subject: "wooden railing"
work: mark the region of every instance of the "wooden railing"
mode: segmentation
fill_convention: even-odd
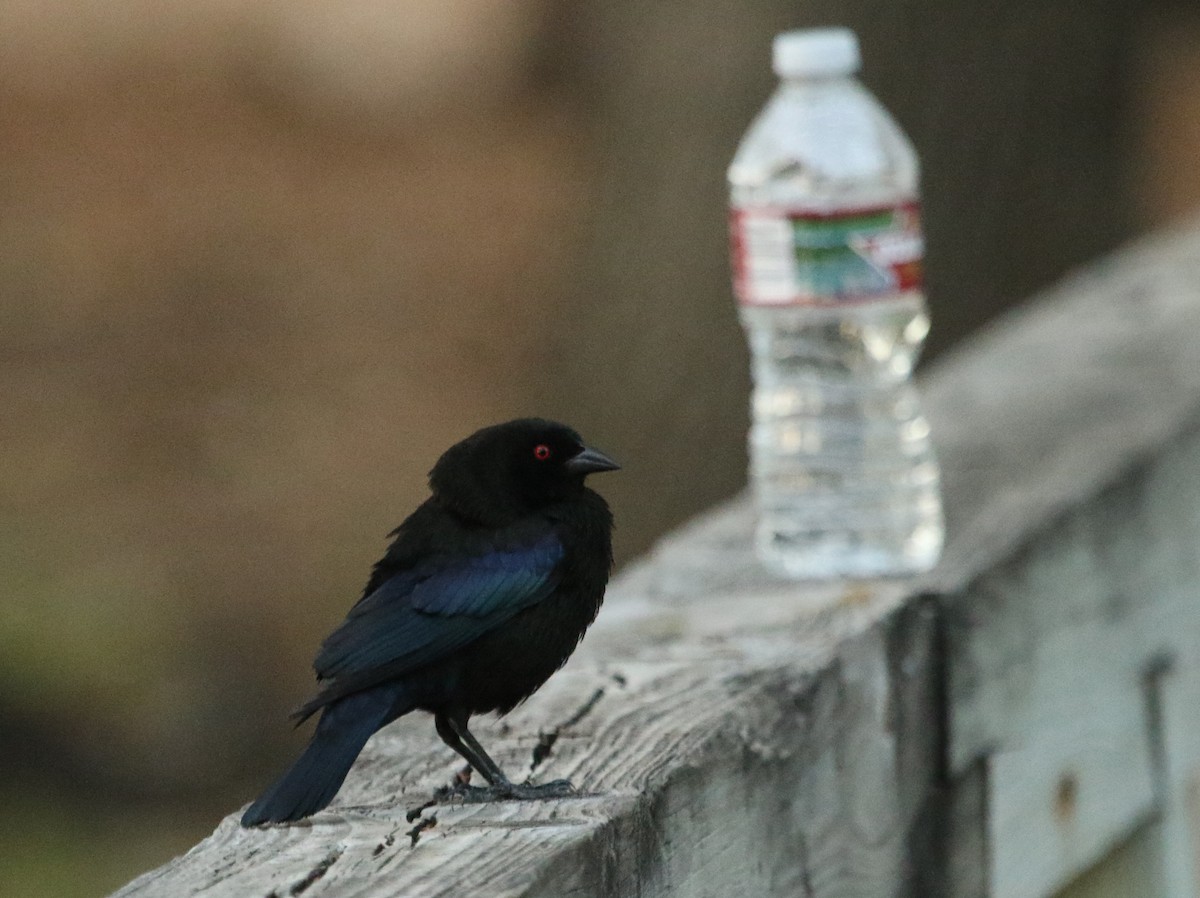
[[[421,807],[458,765],[426,720],[402,720],[374,738],[333,806],[304,825],[243,831],[232,814],[193,851],[130,883],[119,896],[572,896],[740,896],[1045,898],[1054,894],[1192,898],[1200,893],[1200,271],[1200,228],[1155,238],[1090,267],[944,358],[924,380],[924,395],[943,465],[949,536],[944,564],[922,582],[798,586],[762,574],[749,553],[751,512],[741,499],[696,520],[616,579],[597,624],[570,665],[524,707],[479,733],[504,767],[544,779],[569,777],[587,794],[564,801]]]

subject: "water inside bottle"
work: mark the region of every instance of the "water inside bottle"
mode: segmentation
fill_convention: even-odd
[[[766,564],[791,577],[873,576],[924,571],[939,557],[944,534],[938,468],[911,374],[929,325],[921,293],[913,291],[830,307],[743,307],[741,311],[754,354],[754,422],[751,432],[751,481],[759,507],[758,552]]]

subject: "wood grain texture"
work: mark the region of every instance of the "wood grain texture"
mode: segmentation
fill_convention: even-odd
[[[429,896],[447,894],[515,895],[608,894],[706,894],[703,883],[721,881],[720,871],[739,869],[753,880],[765,874],[787,895],[808,873],[796,860],[798,845],[805,844],[815,866],[838,886],[831,894],[853,895],[882,888],[901,860],[905,811],[898,804],[895,740],[884,723],[894,707],[891,667],[911,669],[920,688],[933,617],[925,607],[902,608],[903,590],[882,588],[825,613],[858,636],[857,647],[833,664],[833,644],[804,624],[806,616],[762,603],[744,623],[719,637],[693,633],[660,645],[653,629],[609,628],[602,641],[611,645],[620,630],[631,636],[605,663],[582,657],[501,727],[481,726],[480,735],[506,769],[529,770],[538,729],[569,718],[601,688],[603,695],[577,725],[563,731],[537,774],[543,778],[568,777],[591,795],[568,801],[429,808],[422,817],[438,821],[412,840],[406,810],[419,806],[459,765],[439,744],[427,720],[402,720],[374,738],[333,806],[307,825],[246,831],[228,817],[195,851],[132,883],[119,894],[287,895],[320,872],[321,894]],[[931,697],[907,699],[906,727],[919,727]],[[888,645],[878,621],[891,608],[904,642]],[[868,787],[848,809],[832,799],[858,783]],[[755,616],[770,618],[774,630],[765,632]]]
[[[889,669],[906,665],[895,653],[924,652],[934,616],[919,606],[895,612],[907,635],[903,645],[886,645],[880,626],[862,628],[856,647],[831,667],[831,648],[797,621],[767,636],[752,631],[647,649],[631,645],[608,665],[577,663],[527,706],[510,716],[508,735],[493,725],[479,732],[506,768],[529,770],[538,727],[567,718],[601,688],[605,694],[579,723],[561,734],[538,776],[571,778],[590,795],[569,801],[429,808],[422,817],[438,821],[412,839],[405,811],[421,804],[458,766],[438,744],[426,720],[402,721],[374,738],[334,805],[307,825],[246,831],[231,816],[195,851],[134,882],[119,894],[287,895],[319,873],[324,894],[417,896],[451,894],[521,895],[604,894],[707,894],[704,884],[739,869],[753,880],[769,875],[774,894],[790,894],[809,872],[796,858],[799,844],[806,845],[815,869],[831,879],[820,894],[878,893],[900,864],[906,814],[898,799],[895,737],[885,724],[895,705]],[[882,590],[844,614],[868,622],[884,607],[896,608],[901,592]],[[929,711],[918,696],[907,701],[915,728]],[[858,797],[845,808],[836,797],[850,790]],[[918,674],[928,668],[918,656],[907,665]],[[796,656],[813,659],[810,666],[795,665]]]
[[[1072,281],[1058,298],[1034,306],[1016,329],[981,340],[979,360],[1019,359],[1015,378],[1003,384],[1010,400],[1024,400],[1026,413],[1053,425],[1022,424],[1015,410],[983,393],[976,403],[996,426],[1018,432],[1036,460],[1003,488],[998,483],[1019,448],[1005,440],[984,449],[990,464],[973,470],[950,466],[949,481],[989,499],[958,530],[958,550],[937,574],[946,602],[951,775],[962,775],[982,760],[988,768],[989,894],[1001,898],[1036,898],[1056,892],[1155,815],[1166,814],[1161,855],[1169,896],[1196,895],[1198,887],[1185,787],[1200,758],[1195,719],[1200,620],[1195,603],[1200,581],[1196,552],[1200,535],[1200,347],[1191,336],[1200,324],[1200,245],[1191,231],[1137,249]],[[962,355],[942,369],[965,404],[973,370]]]
[[[761,572],[750,557],[751,512],[738,500],[682,529],[615,581],[600,619],[567,669],[502,724],[481,724],[478,734],[507,770],[572,779],[586,794],[564,801],[427,808],[417,824],[405,819],[458,765],[425,718],[403,719],[373,738],[332,808],[300,826],[243,831],[230,816],[194,851],[128,884],[120,896],[641,896],[796,895],[817,898],[918,895],[1043,897],[1097,861],[1150,816],[1161,816],[1171,898],[1194,895],[1200,730],[1192,720],[1200,690],[1200,561],[1200,340],[1200,228],[1137,246],[1073,279],[944,362],[926,381],[926,396],[943,460],[951,535],[944,565],[922,582],[804,585],[781,581]],[[534,771],[538,734],[572,719]]]

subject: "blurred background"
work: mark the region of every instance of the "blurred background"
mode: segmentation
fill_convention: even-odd
[[[1200,16],[1194,4],[1105,0],[988,4],[943,0],[659,4],[538,0],[263,1],[6,0],[0,3],[0,813],[1,892],[23,896],[98,896],[192,845],[275,774],[301,743],[285,713],[310,691],[313,650],[356,597],[388,533],[425,494],[424,476],[441,449],[485,423],[528,412],[563,418],[627,466],[602,487],[618,514],[618,560],[629,560],[673,525],[742,487],[748,362],[728,285],[724,169],[741,134],[772,88],[769,38],[787,27],[846,23],[861,33],[866,81],[910,133],[924,162],[933,356],[1041,286],[1134,235],[1183,216],[1200,204]]]

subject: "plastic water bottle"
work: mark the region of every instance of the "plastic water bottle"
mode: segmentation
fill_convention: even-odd
[[[940,556],[944,533],[938,467],[911,375],[929,326],[922,286],[917,155],[896,122],[855,77],[860,62],[857,38],[846,28],[785,32],[775,38],[773,60],[781,84],[742,139],[730,169],[732,266],[742,322],[752,349],[754,390],[750,445],[752,486],[759,512],[757,551],[768,566],[789,576],[803,578],[864,577],[911,574],[931,568]]]

